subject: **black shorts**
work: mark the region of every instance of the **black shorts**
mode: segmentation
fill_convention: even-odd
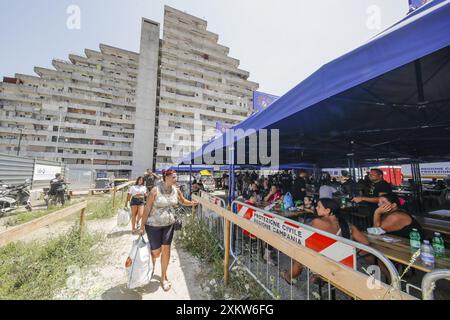
[[[145,228],[150,244],[151,250],[156,250],[160,249],[162,245],[171,245],[173,237],[174,231],[174,226],[173,224],[168,226],[162,227],[157,227],[146,225],[145,224]]]
[[[144,205],[144,199],[134,198],[132,198],[130,202],[130,206],[140,206]]]

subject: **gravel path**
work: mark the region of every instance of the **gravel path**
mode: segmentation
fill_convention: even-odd
[[[126,289],[127,277],[124,265],[129,253],[133,241],[136,237],[126,228],[118,228],[116,217],[110,219],[88,221],[87,226],[90,232],[101,232],[105,236],[98,250],[106,255],[101,264],[85,270],[79,270],[75,267],[66,288],[56,295],[55,299],[89,299],[112,300],[188,300],[195,299],[200,300],[208,298],[196,280],[201,270],[199,262],[183,250],[173,246],[168,272],[168,276],[172,283],[172,289],[167,292],[163,291],[160,284],[160,261],[157,260],[154,277],[150,283],[145,287],[133,290]]]

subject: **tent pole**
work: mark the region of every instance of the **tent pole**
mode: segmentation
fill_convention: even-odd
[[[422,60],[418,59],[414,61],[415,71],[417,88],[418,98],[418,102],[421,103],[425,102],[425,97],[423,84],[422,71],[421,61]]]
[[[188,200],[192,200],[192,162],[193,152],[191,155],[191,159],[189,169],[189,195],[190,199]]]

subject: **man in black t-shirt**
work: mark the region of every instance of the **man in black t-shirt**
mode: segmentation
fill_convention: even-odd
[[[294,181],[292,190],[292,194],[295,201],[299,200],[304,201],[304,197],[306,196],[306,181],[307,173],[303,170],[301,170],[298,175]]]
[[[383,180],[383,171],[379,169],[371,169],[370,171],[369,178],[371,182],[371,187],[370,185],[369,193],[367,197],[356,197],[351,201],[358,203],[364,202],[377,205],[380,197],[381,196],[392,192],[392,188],[390,184]]]
[[[288,171],[284,171],[284,172],[281,176],[281,181],[282,193],[283,195],[287,193],[288,192],[292,193],[292,176]]]

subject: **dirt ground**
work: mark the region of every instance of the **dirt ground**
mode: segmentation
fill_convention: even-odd
[[[168,272],[168,277],[172,284],[172,288],[167,292],[163,291],[160,284],[160,260],[156,264],[154,276],[150,283],[145,287],[132,290],[127,289],[127,277],[124,265],[132,245],[133,240],[137,238],[126,228],[118,228],[115,216],[113,219],[88,221],[88,229],[92,232],[102,232],[105,236],[100,248],[100,252],[107,252],[102,264],[86,270],[81,270],[75,273],[68,282],[68,286],[57,295],[55,299],[89,299],[112,300],[191,300],[195,299],[199,300],[208,299],[197,281],[201,268],[199,261],[181,249],[173,246]]]

